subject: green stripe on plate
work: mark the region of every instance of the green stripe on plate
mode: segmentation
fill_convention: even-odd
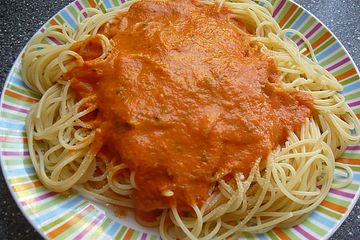
[[[42,186],[35,186],[29,189],[28,189],[21,191],[16,192],[16,193],[22,201],[23,200],[27,200],[25,199],[29,196],[33,196],[38,195],[47,191],[47,188],[41,185]]]
[[[320,206],[317,208],[317,212],[318,211],[324,214],[337,220],[341,219],[342,215],[322,206]]]
[[[326,195],[328,196],[324,199],[326,200],[336,204],[340,205],[344,207],[348,207],[350,204],[350,202],[339,198],[334,197],[330,195]]]
[[[81,4],[86,8],[90,8],[91,7],[88,1],[86,0],[81,0]]]
[[[13,103],[19,105],[23,107],[25,106],[25,107],[29,108],[34,104],[20,100],[7,95],[4,95],[4,99],[5,101]],[[2,112],[4,112],[3,110]]]
[[[99,227],[96,228],[91,235],[92,240],[93,239],[97,239],[97,238],[101,239],[101,234],[103,234],[112,222],[113,221],[109,218],[106,218]]]
[[[108,12],[107,11],[104,5],[105,4],[101,4],[100,6],[100,10],[104,13]]]
[[[285,234],[292,240],[303,240],[299,238],[298,235],[295,234],[294,231],[292,231],[287,228],[286,229],[282,229]]]
[[[273,240],[278,240],[278,238],[274,233],[273,231],[270,231],[267,233],[269,237]]]
[[[120,240],[121,238],[124,234],[127,229],[125,226],[122,226],[117,233],[118,234],[116,234],[114,239],[116,240]]]
[[[300,8],[298,8],[293,16],[288,21],[284,26],[283,28],[289,28],[295,21],[302,12],[303,14],[303,10]]]
[[[70,13],[76,22],[77,19],[78,13],[78,12],[74,7],[73,5],[69,5],[69,7],[67,8]]]
[[[56,240],[66,240],[70,239],[70,236],[77,232],[82,227],[87,223],[90,223],[92,219],[94,219],[98,212],[95,207],[78,221],[76,223],[72,225],[59,235],[56,238]]]
[[[8,166],[21,165],[31,165],[32,163],[30,158],[24,158],[26,159],[20,158],[22,159],[9,159],[5,160],[5,164]]]
[[[40,212],[45,211],[53,206],[54,206],[62,202],[68,198],[60,195],[56,195],[48,201],[41,204],[35,204],[31,205],[31,208],[32,214],[36,214]]]
[[[21,177],[13,177],[8,180],[11,182],[11,184],[15,184],[19,183],[28,182],[33,180],[38,179],[37,175],[33,174],[35,175],[29,175]]]
[[[345,152],[342,156],[342,158],[351,158],[355,159],[359,158],[359,154],[350,152]],[[360,96],[360,93],[357,92],[357,93],[350,94],[349,97],[350,95],[354,95],[358,94],[356,95]]]
[[[360,93],[358,92],[354,92],[346,95],[345,96],[346,101],[352,100],[353,99],[358,98],[360,97]],[[344,157],[348,157],[348,154],[352,154],[350,153],[345,152],[343,156]]]
[[[353,76],[344,80],[343,80],[339,82],[343,85],[346,85],[354,82],[359,80],[359,76],[358,75],[354,75],[356,76]],[[358,89],[357,90],[358,92]]]
[[[296,30],[304,34],[307,30],[311,28],[311,26],[312,26],[316,23],[315,19],[314,19],[310,16],[308,16],[305,22],[303,22],[300,28],[300,30],[298,29]],[[300,37],[296,35],[294,35],[290,38],[295,42],[296,42],[301,39],[300,38]],[[301,46],[305,44],[303,42]]]
[[[249,233],[245,232],[244,235],[246,238],[247,239],[254,240],[255,239],[253,235]]]
[[[46,231],[47,231],[72,217],[74,214],[75,216],[75,212],[77,213],[84,209],[87,205],[87,202],[83,202],[78,205],[74,207],[73,208],[72,210],[68,211],[61,216],[59,216],[55,219],[43,226],[41,226],[41,230]]]
[[[323,51],[325,49],[329,46],[336,41],[335,38],[331,37],[323,43],[317,48],[314,51],[314,52],[316,55]]]
[[[40,96],[39,95],[34,93],[35,92],[32,92],[27,89],[22,88],[12,84],[8,84],[8,88],[9,88],[17,92],[17,93],[21,93],[27,96],[32,97],[36,99],[40,99]]]
[[[355,114],[359,114],[360,112],[360,105],[358,108],[354,109],[353,110]],[[345,155],[341,156],[344,157],[344,156]]]
[[[354,190],[352,191],[357,191],[359,189],[359,185],[358,184],[354,184],[352,183],[348,185],[347,184],[346,189]]]
[[[130,240],[137,240],[137,239],[139,235],[139,231],[137,231],[135,230],[132,235]]]
[[[353,171],[360,172],[360,166],[350,166],[350,167]]]
[[[61,16],[58,14],[55,16],[55,18],[60,24],[64,24],[65,23]]]
[[[120,4],[118,0],[112,0],[112,5],[115,7],[120,6]]]
[[[307,220],[303,222],[303,225],[307,227],[309,229],[315,233],[319,234],[320,235],[324,235],[328,232],[327,231],[323,229],[319,226],[315,224],[311,221],[309,220]]]
[[[326,66],[331,64],[335,62],[338,59],[344,55],[342,51],[336,51],[338,52],[334,52],[332,55],[328,55],[330,56],[326,58],[321,61],[320,63],[322,66]]]
[[[150,236],[150,240],[158,240],[159,238],[159,237],[152,235]]]
[[[349,61],[346,65],[342,65],[342,68],[338,69],[340,70],[335,71],[331,71],[331,73],[335,76],[337,76],[349,70],[354,68],[351,62]]]
[[[1,134],[0,133],[1,136],[12,137],[26,137],[25,131],[3,129],[2,128],[0,132]],[[1,111],[0,115],[3,114],[3,111]]]
[[[24,122],[26,117],[25,115],[21,115],[10,112],[3,112],[2,115],[2,117],[8,118],[9,119],[16,120],[20,122]]]
[[[317,31],[316,35],[313,35],[310,40],[311,45],[312,44],[318,40],[327,32],[328,32],[325,28],[321,28],[318,30]]]
[[[23,148],[21,147],[27,148],[27,144],[28,145],[26,142],[22,143],[11,143],[5,142],[1,144],[2,148],[12,149],[16,149]]]
[[[280,22],[284,17],[285,16],[292,5],[292,3],[288,1],[284,4],[283,9],[284,10],[280,12],[277,17],[279,21]]]

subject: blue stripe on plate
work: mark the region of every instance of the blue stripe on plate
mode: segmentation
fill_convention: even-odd
[[[353,173],[353,180],[360,181],[360,174]]]
[[[111,8],[112,6],[109,0],[103,0],[103,2],[106,8]]]
[[[111,227],[107,229],[106,233],[110,236],[115,236],[116,232],[118,231],[121,226],[119,223],[115,222],[114,222]]]
[[[70,209],[74,209],[76,205],[78,205],[83,201],[82,197],[78,196],[76,196],[69,200],[67,200],[61,204],[58,204],[57,207],[49,211],[46,208],[42,214],[36,214],[36,220],[40,222],[38,223],[45,223],[45,221],[47,221],[52,218],[63,215],[66,210]]]
[[[305,12],[303,12],[300,17],[301,18],[299,18],[292,24],[290,28],[294,29],[298,29],[300,25],[304,24],[303,23],[309,15]]]
[[[334,43],[333,43],[320,53],[316,55],[316,56],[318,60],[319,61],[320,61],[326,57],[330,56],[330,54],[338,50],[339,49],[341,49],[341,47],[339,43],[335,41]]]
[[[7,169],[8,176],[11,177],[15,177],[34,174],[35,173],[35,169],[31,166],[29,167],[22,168],[16,169]]]
[[[29,89],[21,78],[20,79],[17,75],[13,74],[12,74],[9,79],[9,83],[19,86],[26,89],[26,90],[30,90]]]
[[[342,94],[347,93],[351,91],[358,90],[360,87],[360,81],[356,81],[350,84],[345,86],[342,92],[341,92]]]
[[[77,27],[77,25],[73,18],[69,15],[67,11],[63,9],[63,10],[60,11],[60,14],[73,29],[76,29]]]
[[[21,124],[19,123],[13,123],[5,121],[0,121],[0,128],[10,129],[21,130],[25,130],[25,122]]]
[[[269,238],[264,234],[256,234],[256,238],[262,240],[268,240]]]
[[[334,221],[328,218],[324,215],[320,213],[316,212],[314,212],[310,215],[311,219],[313,219],[318,222],[319,222],[328,227],[331,228],[336,225],[336,221]]]

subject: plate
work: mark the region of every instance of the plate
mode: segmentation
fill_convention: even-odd
[[[43,186],[37,177],[29,157],[25,131],[25,117],[33,103],[40,98],[28,89],[21,78],[21,53],[15,63],[6,81],[1,98],[0,113],[0,149],[1,165],[5,178],[13,196],[23,213],[44,238],[51,239],[137,239],[142,240],[149,239],[154,240],[159,238],[157,230],[141,227],[133,220],[132,215],[122,219],[114,216],[109,208],[88,200],[77,194],[66,196],[49,191]],[[360,84],[359,75],[355,65],[343,46],[336,38],[318,19],[296,4],[288,0],[272,0],[271,2],[274,7],[274,17],[281,27],[295,29],[301,32],[310,42],[315,50],[315,55],[320,64],[332,73],[344,87],[343,93],[348,103],[355,113],[360,117]],[[243,239],[311,239],[328,239],[345,219],[358,199],[360,192],[360,145],[348,146],[343,156],[338,161],[347,164],[354,172],[352,184],[342,189],[331,189],[327,197],[315,211],[301,224],[292,228],[282,229],[277,228],[264,234],[251,235],[246,233]],[[105,0],[101,2],[94,0],[77,0],[60,11],[38,31],[42,31],[52,25],[66,23],[73,28],[76,28],[76,18],[84,8],[100,6],[101,11],[124,4],[125,0]],[[298,46],[303,46],[303,41],[296,37],[291,36]]]

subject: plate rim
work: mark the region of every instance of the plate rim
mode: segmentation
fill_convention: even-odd
[[[358,76],[359,75],[360,77],[360,72],[358,67],[350,54],[346,48],[343,44],[338,38],[330,29],[328,26],[323,23],[320,19],[298,3],[293,0],[285,0],[291,2],[306,12],[322,25],[335,39],[338,42],[349,58],[355,69]],[[324,237],[324,240],[326,240],[330,238],[340,227],[349,216],[357,202],[358,202],[360,195],[360,188],[359,188],[356,193],[354,198],[341,219],[337,221],[335,227],[334,227],[329,231],[327,233]]]
[[[22,214],[31,226],[45,239],[51,239],[45,235],[45,232],[40,229],[40,225],[35,222],[25,210],[24,206],[20,204],[19,198],[15,196],[15,191],[13,190],[8,178],[8,175],[4,168],[5,164],[2,157],[2,154],[0,154],[0,165],[4,180],[10,193],[18,208]],[[72,5],[79,0],[73,0],[67,4],[63,7],[55,12],[51,17],[46,20],[46,22],[39,27],[34,34],[30,37],[13,62],[4,82],[2,92],[1,90],[0,104],[2,104],[4,100],[4,94],[7,88],[6,87],[10,81],[10,77],[14,74],[16,66],[16,62],[21,64],[21,58],[29,42],[35,35],[39,33],[40,29],[44,28],[56,14]],[[356,71],[356,75],[360,76],[360,72],[358,67],[349,52],[343,44],[339,39],[328,26],[323,23],[319,18],[294,0],[285,0],[285,3],[289,2],[295,5],[300,8],[324,27],[331,35],[341,47],[349,58]],[[352,211],[353,211],[354,207],[359,200],[360,194],[360,187],[356,192],[355,196],[352,200],[346,211],[341,219],[336,221],[336,225],[329,231],[327,233],[322,239],[326,240],[330,238],[340,227],[349,216]],[[3,114],[2,113],[3,107],[0,106],[0,121],[4,120],[3,119]],[[0,146],[0,151],[2,150],[2,146]]]

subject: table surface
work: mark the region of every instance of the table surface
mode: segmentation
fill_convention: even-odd
[[[5,80],[15,59],[30,37],[51,17],[70,2],[72,0],[60,0],[54,1],[46,0],[42,1],[12,0],[1,0],[0,13],[0,43],[1,49],[0,58],[1,62],[0,67],[1,90]],[[300,4],[316,16],[327,25],[345,46],[357,65],[360,66],[360,28],[358,24],[360,20],[360,0],[299,0],[295,0]],[[0,173],[0,239],[41,239],[40,236],[28,222],[22,214],[10,194],[3,177],[2,173]],[[360,202],[358,201],[351,213],[342,225],[330,239],[357,239],[360,235]]]

